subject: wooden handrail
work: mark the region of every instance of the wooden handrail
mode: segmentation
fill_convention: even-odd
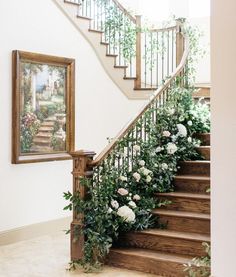
[[[169,31],[177,29],[177,28],[176,24],[175,26],[172,26],[164,28],[153,29],[147,30],[150,32],[160,32]]]
[[[111,0],[113,1],[115,5],[117,5],[118,8],[123,11],[124,14],[135,24],[136,24],[136,20],[135,17],[134,17],[130,14],[126,8],[124,8],[124,6],[116,0]]]
[[[90,165],[95,167],[96,166],[100,164],[111,152],[117,144],[121,138],[122,138],[126,135],[142,116],[150,107],[158,96],[164,91],[166,90],[171,83],[175,77],[177,77],[184,67],[187,61],[189,50],[189,44],[188,39],[189,38],[185,37],[185,46],[184,53],[183,53],[181,61],[171,76],[160,88],[155,91],[150,100],[148,104],[146,104],[136,116],[121,130],[118,134],[104,149],[91,163]]]

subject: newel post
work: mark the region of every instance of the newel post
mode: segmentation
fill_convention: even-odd
[[[177,18],[176,23],[177,30],[176,33],[176,67],[180,64],[184,51],[184,37],[182,33],[182,24],[181,20],[178,20]]]
[[[136,74],[135,87],[136,89],[140,89],[141,87],[141,64],[142,60],[141,55],[141,36],[142,32],[141,27],[142,29],[141,15],[136,15]]]
[[[79,190],[81,199],[84,199],[86,196],[86,188],[81,184],[80,179],[82,177],[92,178],[93,173],[92,172],[92,168],[89,164],[93,159],[95,152],[82,150],[80,151],[70,153],[73,159],[73,169],[72,173],[73,177],[73,195]],[[83,227],[83,221],[84,215],[79,213],[73,209],[73,220],[71,224],[71,260],[74,261],[81,259],[83,257],[84,239],[83,235],[79,235],[79,239],[74,239],[78,237],[78,234]]]

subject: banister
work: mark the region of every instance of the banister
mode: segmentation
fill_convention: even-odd
[[[98,165],[107,157],[117,144],[121,138],[123,138],[130,130],[148,109],[159,95],[166,90],[171,83],[178,75],[183,69],[185,66],[187,61],[189,50],[189,45],[188,38],[183,36],[185,39],[184,52],[182,56],[181,60],[179,64],[171,76],[160,88],[155,91],[151,98],[150,102],[144,106],[138,114],[121,130],[118,134],[104,149],[89,165],[94,166],[94,167]]]
[[[124,14],[135,24],[136,24],[136,20],[135,17],[134,17],[130,14],[126,8],[124,8],[124,7],[120,2],[116,0],[112,0],[115,5],[117,5],[118,8],[123,11]]]

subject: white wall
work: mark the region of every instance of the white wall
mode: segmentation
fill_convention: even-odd
[[[19,165],[11,165],[11,52],[15,49],[67,57],[76,59],[76,149],[85,149],[99,151],[105,146],[107,137],[113,137],[134,114],[143,103],[142,101],[128,101],[119,90],[107,76],[91,48],[85,40],[55,5],[53,1],[47,0],[36,1],[28,0],[12,0],[10,1],[0,1],[0,35],[1,39],[0,52],[0,119],[1,140],[0,147],[0,231],[6,230],[26,225],[63,217],[69,214],[62,211],[65,203],[62,197],[63,191],[71,190],[71,161],[64,161]]]
[[[235,268],[236,256],[235,252],[236,246],[236,180],[235,176],[236,168],[236,150],[235,146],[236,138],[236,93],[235,89],[236,63],[236,35],[235,31],[236,27],[236,19],[235,15],[236,7],[236,0],[230,0],[226,1],[220,0],[212,0],[212,13],[211,26],[212,30],[211,39],[212,71],[212,96],[211,100],[212,118],[212,169],[211,173],[212,177],[212,272],[213,277],[236,277],[236,266]]]

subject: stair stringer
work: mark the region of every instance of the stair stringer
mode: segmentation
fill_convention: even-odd
[[[104,69],[110,78],[121,91],[128,99],[139,100],[144,100],[149,99],[153,92],[153,91],[138,90],[134,90],[134,80],[124,79],[124,69],[120,68],[115,68],[115,57],[107,56],[107,45],[101,44],[102,38],[102,33],[97,32],[89,31],[90,20],[85,18],[80,18],[76,16],[77,12],[76,11],[77,7],[74,5],[67,4],[62,0],[52,0],[56,5],[70,21],[75,27],[83,36],[87,41],[95,52],[95,53]]]

